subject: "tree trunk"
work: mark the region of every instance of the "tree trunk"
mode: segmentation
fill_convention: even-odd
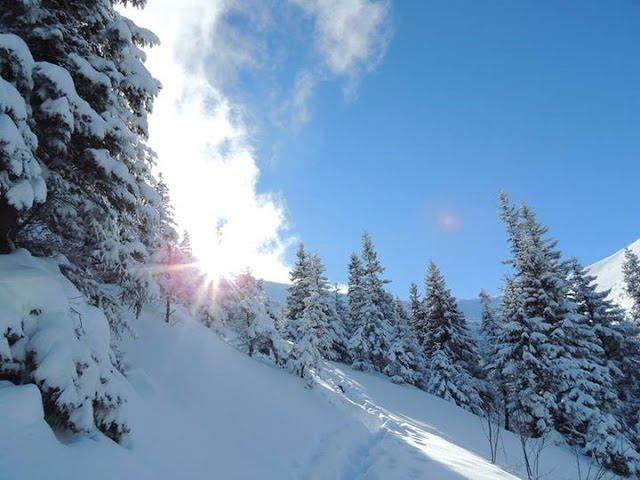
[[[165,319],[166,323],[169,323],[170,319],[171,309],[171,304],[170,297],[168,294],[166,297],[166,304]]]
[[[510,430],[510,421],[508,408],[507,403],[507,393],[506,389],[503,384],[501,388],[503,397],[503,401],[504,405],[503,404],[504,412],[504,426],[506,430]]]
[[[7,203],[5,199],[0,199],[0,254],[6,254],[11,252],[14,248],[14,242],[13,242],[16,231],[18,217],[17,212],[14,208]]]

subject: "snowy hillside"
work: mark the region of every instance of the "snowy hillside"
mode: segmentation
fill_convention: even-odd
[[[391,479],[514,479],[523,470],[518,438],[505,432],[498,461],[502,468],[490,464],[486,459],[488,449],[480,418],[413,387],[393,385],[386,377],[353,371],[344,365],[328,363],[322,369],[323,380],[316,389],[306,390],[299,380],[285,371],[253,360],[222,342],[214,333],[184,314],[176,316],[173,326],[162,322],[162,309],[147,308],[139,320],[132,320],[139,336],[123,345],[128,363],[128,382],[123,382],[132,434],[128,447],[121,447],[98,432],[88,437],[57,438],[43,418],[43,409],[39,391],[33,385],[17,386],[5,381],[0,384],[0,479],[161,479]],[[47,262],[23,256],[21,265],[31,273],[26,280],[39,289],[71,297],[67,281]],[[575,479],[575,457],[561,448],[547,447],[542,456],[549,480]],[[19,272],[5,261],[0,288],[5,294]],[[60,297],[55,308],[58,314],[68,307]],[[14,303],[9,295],[4,296],[5,307]],[[47,305],[41,305],[43,315],[48,315]]]
[[[622,266],[624,262],[624,248],[611,255],[597,262],[588,267],[591,274],[597,276],[597,282],[601,290],[611,289],[611,298],[622,307],[626,309],[631,309],[631,301],[626,294],[624,288],[625,288],[622,270]],[[640,238],[627,247],[634,252],[640,255]]]
[[[264,290],[271,303],[275,306],[283,306],[286,301],[289,285],[287,284],[275,282],[265,281],[264,284]]]

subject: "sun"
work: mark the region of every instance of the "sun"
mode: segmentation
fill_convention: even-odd
[[[238,274],[249,271],[257,278],[270,281],[285,282],[289,280],[289,269],[283,259],[289,244],[281,241],[277,236],[270,236],[266,233],[271,227],[262,223],[264,219],[259,215],[247,215],[243,219],[203,221],[204,218],[219,218],[215,215],[209,215],[207,210],[186,209],[189,215],[179,219],[181,224],[189,234],[194,255],[199,269],[211,282],[224,279],[231,280]]]
[[[215,245],[195,251],[195,255],[197,259],[200,270],[206,275],[209,280],[214,281],[231,278],[237,272],[238,268],[236,264],[236,260],[231,253],[224,254],[221,248],[217,248]]]

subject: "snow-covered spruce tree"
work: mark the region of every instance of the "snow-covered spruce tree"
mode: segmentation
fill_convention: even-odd
[[[412,319],[419,315],[421,311],[421,301],[419,295],[418,287],[416,283],[412,282],[409,289],[409,307],[411,319]]]
[[[12,34],[0,33],[0,254],[7,254],[13,249],[19,222],[29,215],[33,206],[44,201],[46,197],[46,190],[40,165],[36,159],[37,139],[29,124],[31,114],[30,99],[34,88],[33,71],[35,63],[27,46],[20,38]]]
[[[337,317],[344,327],[346,334],[349,335],[351,333],[347,330],[348,318],[348,308],[346,300],[337,283],[335,283],[332,290],[333,304]]]
[[[217,296],[216,300],[218,309],[217,314],[220,318],[220,323],[219,327],[225,330],[220,332],[232,345],[250,356],[259,355],[270,360],[277,365],[283,365],[286,361],[286,347],[284,341],[275,327],[274,321],[268,312],[266,295],[264,294],[262,282],[256,279],[248,270],[231,279],[223,281],[218,285]]]
[[[631,299],[633,303],[632,305],[631,316],[640,324],[640,258],[631,249],[625,249],[625,260],[623,266],[623,272],[625,283],[625,291]]]
[[[172,304],[176,299],[179,270],[180,257],[178,249],[178,235],[175,229],[176,225],[173,214],[173,207],[170,200],[168,188],[161,174],[158,178],[157,189],[159,200],[158,208],[159,216],[159,222],[158,243],[152,256],[154,267],[154,277],[159,286],[161,299],[165,305],[165,321],[169,323],[172,310]]]
[[[498,327],[497,324],[496,314],[491,304],[491,298],[485,290],[480,290],[479,297],[481,308],[481,322],[480,331],[487,342],[490,342],[490,340],[497,332]]]
[[[626,438],[633,421],[629,422],[624,408],[629,395],[636,396],[638,391],[638,371],[636,367],[631,373],[618,356],[627,340],[623,338],[620,327],[625,321],[619,309],[607,301],[608,292],[596,291],[595,277],[589,275],[577,261],[573,260],[570,264],[569,289],[569,298],[575,305],[575,312],[567,317],[563,323],[565,342],[573,364],[568,369],[570,373],[560,378],[564,381],[560,396],[559,409],[556,428],[572,443],[580,446],[600,464],[621,475],[629,475],[637,469],[640,458],[633,443],[636,438]],[[633,352],[626,351],[623,362],[627,362],[633,358]],[[634,360],[638,361],[637,349]],[[637,412],[637,404],[632,407]]]
[[[498,356],[498,350],[502,347],[500,345],[502,330],[517,313],[519,308],[519,297],[515,283],[512,278],[507,278],[502,291],[502,296],[498,313],[495,331],[487,336],[486,354],[484,358],[484,364],[485,374],[489,381],[492,394],[492,406],[501,411],[503,417],[502,419],[505,429],[510,430],[511,424],[511,420],[507,403],[510,387],[509,383],[510,377],[503,372],[503,358]]]
[[[306,387],[311,387],[314,382],[314,374],[318,367],[321,357],[320,350],[321,346],[320,337],[324,334],[323,327],[328,319],[328,307],[326,295],[322,292],[322,271],[318,257],[314,255],[310,257],[309,268],[309,280],[307,284],[307,294],[304,300],[304,309],[298,323],[299,327],[299,332],[290,354],[289,365],[294,374],[305,380]]]
[[[314,300],[314,321],[317,327],[318,347],[321,355],[328,360],[346,362],[349,358],[346,344],[348,340],[345,327],[334,307],[334,300],[329,292],[327,279],[324,274],[325,268],[317,254],[309,255],[308,276],[306,282],[308,289],[307,296],[313,294],[318,296]],[[307,298],[305,298],[305,310],[307,307]]]
[[[190,236],[188,231],[184,231],[179,245],[182,255],[186,262],[192,263],[195,262],[195,259],[191,242]]]
[[[599,463],[620,473],[629,473],[634,467],[634,453],[618,441],[621,431],[614,415],[608,410],[613,393],[610,367],[604,359],[604,349],[589,318],[580,311],[577,296],[573,295],[570,286],[571,262],[562,262],[555,241],[546,238],[547,229],[537,221],[532,211],[525,205],[516,210],[503,201],[503,214],[512,248],[514,272],[512,305],[508,308],[495,343],[494,367],[507,386],[506,401],[507,410],[516,430],[523,435],[538,437],[554,429],[562,434],[568,443],[582,447],[588,453],[594,455]]]
[[[400,299],[394,301],[394,327],[392,340],[387,352],[386,366],[382,372],[391,377],[392,382],[400,384],[405,383],[411,384],[423,387],[425,371],[423,351],[416,338],[410,323],[409,317]]]
[[[82,293],[107,314],[114,334],[125,330],[120,304],[124,301],[138,312],[152,285],[150,269],[143,268],[156,235],[158,198],[149,169],[152,155],[146,146],[146,118],[159,85],[143,67],[144,55],[140,48],[156,42],[156,37],[121,16],[108,0],[52,2],[18,0],[0,2],[0,133],[0,251],[26,246],[35,254],[56,256],[57,262]],[[0,336],[13,348],[20,348],[18,376],[6,375],[6,350],[0,359],[1,376],[20,383],[35,382],[42,393],[46,419],[52,425],[75,432],[89,432],[96,428],[120,442],[128,431],[121,408],[126,399],[118,387],[112,355],[104,354],[103,341],[109,342],[111,336],[87,327],[101,325],[95,307],[82,307],[78,305],[57,311],[54,317],[33,311],[34,320],[24,323],[21,330],[9,329],[0,320]],[[55,371],[46,365],[54,346],[46,342],[54,341],[57,353],[72,361],[57,363]],[[77,298],[80,294],[69,286],[64,293]],[[75,310],[84,320],[70,322]],[[105,283],[117,284],[118,289],[104,288]],[[68,380],[65,388],[59,381]]]
[[[593,328],[585,317],[578,312],[576,303],[571,298],[568,281],[570,263],[562,262],[555,241],[544,239],[548,229],[541,225],[527,206],[523,205],[519,210],[522,239],[522,254],[515,259],[523,300],[523,309],[528,319],[541,319],[548,327],[548,338],[551,345],[547,359],[553,360],[549,370],[541,375],[551,375],[544,386],[537,387],[546,397],[549,393],[554,397],[548,409],[553,418],[553,427],[564,436],[569,443],[583,447],[588,443],[600,443],[593,449],[599,451],[607,440],[599,433],[588,431],[591,426],[603,424],[607,415],[606,407],[600,395],[604,392],[612,392],[611,378],[603,358],[603,350]],[[608,463],[606,458],[598,458],[603,463]]]
[[[553,414],[557,407],[552,385],[554,381],[554,362],[558,355],[558,351],[551,338],[553,326],[563,318],[559,306],[563,302],[561,285],[564,280],[558,267],[559,255],[553,248],[556,244],[543,238],[546,229],[534,222],[529,212],[526,223],[522,218],[522,209],[516,211],[508,202],[507,197],[502,196],[502,218],[506,225],[512,256],[509,261],[514,269],[511,305],[504,311],[499,334],[495,340],[493,367],[496,376],[502,378],[507,388],[506,397],[506,408],[511,427],[525,436],[540,437],[553,429]]]
[[[26,213],[24,209],[10,229],[17,245],[26,247],[38,255],[64,255],[63,270],[78,288],[107,313],[114,333],[119,334],[127,327],[118,305],[123,302],[139,313],[152,285],[151,270],[144,267],[154,239],[157,223],[156,194],[150,170],[153,155],[147,146],[147,116],[160,86],[144,67],[144,54],[140,48],[156,43],[158,39],[150,32],[137,26],[114,9],[114,1],[102,0],[55,2],[37,2],[19,0],[1,3],[0,28],[14,45],[18,36],[28,48],[21,48],[22,67],[27,70],[32,82],[21,86],[29,103],[27,122],[37,138],[35,157],[46,172],[47,200]],[[3,48],[0,63],[10,65],[8,50]],[[104,288],[103,284],[116,284],[119,294],[114,298],[113,288]],[[25,175],[36,175],[32,168],[27,168]],[[133,1],[135,6],[143,6],[144,1]],[[35,199],[44,200],[40,191]],[[34,61],[28,64],[29,52]]]
[[[577,262],[572,264],[572,274],[570,278],[570,286],[573,299],[577,305],[577,311],[586,317],[588,321],[593,327],[604,351],[604,358],[609,365],[610,371],[618,390],[618,396],[621,402],[617,407],[621,407],[626,403],[630,402],[638,408],[640,399],[640,332],[637,326],[632,322],[628,321],[623,310],[609,299],[609,291],[598,291],[595,277],[590,275]]]
[[[215,282],[208,281],[201,284],[198,293],[195,305],[194,304],[193,315],[197,317],[203,325],[214,330],[218,330],[221,320],[219,313],[221,304],[220,299],[220,293]]]
[[[481,315],[480,334],[478,340],[478,350],[480,358],[480,375],[483,380],[480,385],[480,392],[484,402],[484,409],[487,414],[491,416],[492,421],[499,418],[502,412],[501,405],[501,395],[499,389],[488,380],[489,372],[488,366],[491,362],[493,341],[497,334],[498,330],[498,322],[497,315],[491,304],[492,300],[488,293],[483,288],[479,293],[479,298],[481,309]]]
[[[620,427],[608,410],[615,394],[609,369],[604,360],[604,352],[595,331],[584,316],[576,312],[568,312],[552,334],[554,343],[558,344],[561,352],[555,363],[555,382],[552,386],[557,399],[557,407],[554,413],[554,425],[556,430],[563,435],[569,444],[588,448],[590,453],[597,455],[598,462],[610,468],[625,463],[623,450],[616,447],[619,437],[623,438]]]
[[[160,297],[165,306],[165,321],[169,323],[174,304],[179,304],[186,309],[201,316],[205,324],[211,319],[206,305],[196,303],[213,298],[211,285],[204,286],[204,275],[198,268],[192,251],[188,232],[184,232],[181,241],[173,228],[161,228],[160,232],[165,231],[163,242],[159,246],[154,253],[152,259],[154,263],[154,275],[160,288]]]
[[[389,317],[384,315],[393,310],[393,305],[389,303],[389,298],[384,289],[384,281],[381,277],[384,270],[378,259],[370,237],[366,232],[362,239],[362,266],[358,284],[360,298],[358,304],[354,305],[354,318],[358,322],[349,343],[349,349],[353,362],[353,368],[358,370],[382,372],[386,364],[386,353],[391,342],[392,330]]]
[[[360,315],[362,310],[363,300],[363,293],[362,282],[363,268],[361,259],[356,253],[351,253],[348,269],[349,274],[348,279],[348,287],[347,300],[348,314],[346,323],[348,334],[353,335],[358,325],[360,325]]]
[[[184,231],[181,240],[178,245],[178,249],[181,263],[180,268],[180,287],[177,293],[178,298],[182,305],[190,309],[194,307],[197,300],[198,293],[205,281],[204,275],[199,269],[193,251],[190,238],[188,231]]]
[[[409,291],[410,324],[420,345],[424,345],[425,341],[424,336],[426,331],[424,305],[424,301],[420,298],[417,285],[415,283],[411,283]]]
[[[446,286],[444,278],[434,263],[429,262],[424,299],[425,325],[423,348],[427,359],[427,379],[426,390],[473,412],[480,413],[482,404],[476,377],[479,371],[479,362],[475,343],[468,331],[465,318],[459,310],[456,301]]]
[[[300,243],[297,250],[295,263],[290,273],[290,278],[291,284],[289,288],[284,311],[285,327],[283,332],[286,337],[292,340],[296,340],[298,333],[298,322],[302,316],[305,305],[305,299],[308,295],[308,287],[307,283],[309,275],[308,271],[309,257],[304,247],[304,244]]]

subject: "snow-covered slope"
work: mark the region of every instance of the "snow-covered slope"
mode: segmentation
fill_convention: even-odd
[[[413,387],[393,385],[386,377],[356,372],[341,364],[326,364],[321,370],[322,381],[312,390],[305,389],[299,379],[286,372],[243,355],[226,344],[211,331],[183,313],[177,313],[173,326],[163,323],[161,309],[148,308],[140,320],[132,320],[139,335],[124,344],[124,353],[129,365],[125,386],[132,437],[128,449],[118,445],[100,433],[70,440],[57,438],[44,420],[40,393],[34,385],[17,386],[0,381],[0,479],[82,480],[90,479],[152,480],[187,479],[391,479],[514,479],[523,468],[518,439],[505,432],[497,467],[486,460],[487,446],[480,418]],[[552,473],[545,478],[561,480],[575,478],[573,455],[559,447],[544,450],[544,468]],[[66,281],[49,267],[42,272],[50,286],[34,283],[38,288],[54,290]],[[3,284],[11,283],[10,272],[4,272]]]
[[[488,446],[480,418],[414,387],[395,385],[383,376],[353,371],[345,365],[328,363],[322,366],[320,384],[308,391],[300,380],[286,371],[254,360],[233,349],[209,330],[183,312],[176,312],[173,325],[164,324],[161,308],[148,307],[139,320],[132,320],[139,335],[122,345],[129,369],[124,386],[132,437],[126,449],[97,432],[92,437],[57,438],[43,418],[41,395],[34,385],[16,386],[9,382],[0,382],[0,479],[97,480],[244,479],[430,479],[467,479],[504,480],[524,477],[520,442],[513,434],[503,432],[497,467],[487,460]],[[543,451],[541,464],[547,480],[577,479],[574,455],[561,447],[549,446]],[[69,283],[48,262],[30,259],[43,265],[41,279],[34,268],[30,278],[36,290],[64,292],[59,286]],[[22,273],[4,270],[0,287],[12,284],[11,277]],[[5,294],[4,302],[13,301]]]
[[[588,267],[591,274],[596,276],[598,285],[601,290],[611,289],[611,298],[622,307],[626,309],[631,309],[631,301],[624,291],[624,280],[622,271],[622,267],[624,262],[624,248],[611,255],[597,262]],[[627,247],[635,253],[640,255],[640,238]]]
[[[208,479],[358,479],[513,479],[522,468],[518,442],[510,433],[504,436],[505,448],[498,461],[506,468],[495,467],[484,458],[487,448],[479,418],[413,387],[395,385],[383,377],[354,371],[340,364],[327,364],[324,383],[309,391],[288,373],[246,357],[222,342],[209,330],[184,316],[173,327],[162,323],[160,313],[147,311],[138,325],[139,338],[128,343],[127,353],[131,362],[130,416],[134,433],[132,448],[126,449],[101,436],[76,440],[70,444],[60,443],[43,420],[37,388],[0,385],[0,477],[8,479]],[[544,451],[544,461],[553,479],[575,479],[574,460],[569,453],[554,447]]]
[[[281,308],[286,302],[287,297],[288,293],[289,284],[279,283],[277,282],[265,281],[263,285],[265,293],[270,302],[276,307]]]

